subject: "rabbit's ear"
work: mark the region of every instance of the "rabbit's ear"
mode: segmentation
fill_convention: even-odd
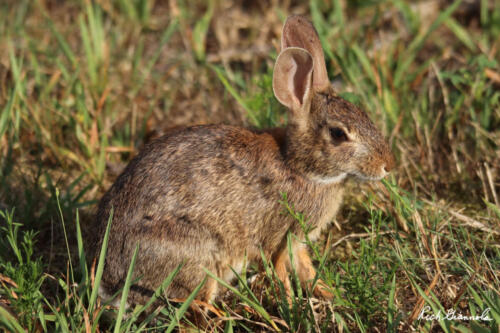
[[[311,92],[313,65],[313,59],[308,51],[301,48],[291,47],[283,50],[279,55],[276,61],[273,74],[273,90],[276,97],[281,103],[289,108],[295,115],[309,112]]]
[[[316,91],[323,91],[330,86],[322,47],[319,37],[312,23],[305,18],[297,15],[295,16],[290,16],[285,23],[283,29],[281,41],[281,49],[282,51],[290,47],[298,47],[307,50],[312,56],[314,65],[313,82],[313,89]]]

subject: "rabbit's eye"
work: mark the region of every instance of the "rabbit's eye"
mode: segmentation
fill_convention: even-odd
[[[347,141],[348,139],[346,134],[343,129],[336,127],[332,127],[334,128],[330,128],[330,134],[332,138],[336,141]]]

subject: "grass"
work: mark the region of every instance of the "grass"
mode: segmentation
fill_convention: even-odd
[[[264,271],[250,266],[210,310],[204,320],[207,331],[348,331],[497,332],[500,328],[500,153],[500,4],[496,1],[371,1],[315,0],[295,5],[236,1],[231,7],[216,1],[193,1],[115,0],[58,2],[19,0],[0,3],[0,89],[0,326],[9,331],[166,331],[195,326],[197,319],[188,306],[207,306],[195,300],[196,291],[183,303],[166,300],[160,308],[151,307],[177,273],[167,276],[149,305],[125,310],[125,299],[117,294],[117,309],[97,298],[105,246],[98,261],[92,264],[84,238],[92,231],[93,211],[99,198],[142,145],[171,126],[201,123],[226,123],[261,127],[284,126],[287,113],[273,97],[271,83],[281,24],[289,13],[304,13],[313,20],[323,44],[330,78],[342,97],[362,106],[388,138],[398,161],[395,172],[385,181],[375,184],[350,184],[349,194],[330,231],[317,243],[308,242],[320,276],[336,296],[331,303],[311,297],[310,290],[302,290],[292,272],[293,297],[290,304],[269,260],[264,258]],[[307,212],[296,212],[283,199],[283,209],[307,229]],[[487,315],[488,320],[444,319],[450,309],[463,316]],[[126,295],[132,282],[130,273],[121,295]],[[421,315],[435,316],[434,320],[425,320]]]

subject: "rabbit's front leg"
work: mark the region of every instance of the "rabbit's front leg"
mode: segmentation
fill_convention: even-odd
[[[291,290],[291,285],[288,273],[290,265],[290,259],[287,247],[284,247],[275,258],[273,263],[277,277],[282,282],[288,299],[290,304]]]
[[[311,287],[313,282],[316,275],[316,271],[313,265],[306,246],[302,244],[298,244],[294,249],[296,261],[297,273],[300,280],[304,288],[308,287],[309,288]],[[319,279],[318,280],[313,290],[313,294],[317,297],[329,300],[333,300],[333,294],[328,290],[329,288],[323,280]]]
[[[301,282],[303,288],[310,288],[316,275],[316,271],[313,265],[306,246],[299,243],[297,243],[292,245],[293,252],[294,264],[298,277]],[[274,261],[274,265],[277,276],[282,282],[288,297],[290,297],[291,291],[290,293],[291,286],[289,277],[290,261],[290,255],[287,247],[284,247],[276,257]],[[329,300],[333,299],[333,294],[328,291],[328,287],[325,282],[320,279],[319,278],[313,291],[314,296]]]

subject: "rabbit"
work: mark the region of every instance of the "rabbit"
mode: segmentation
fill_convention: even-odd
[[[361,181],[379,180],[389,173],[395,162],[389,146],[364,111],[338,96],[330,85],[322,48],[318,35],[311,22],[301,16],[289,16],[283,27],[280,52],[275,64],[272,83],[275,96],[289,110],[288,125],[284,128],[261,130],[225,125],[202,125],[176,129],[146,145],[125,169],[99,203],[97,217],[99,228],[95,248],[100,248],[110,212],[114,211],[101,284],[101,297],[108,297],[118,292],[123,285],[137,243],[139,248],[133,277],[139,280],[131,286],[128,304],[144,304],[165,278],[181,264],[182,268],[164,292],[166,298],[185,299],[201,282],[206,280],[196,297],[199,301],[212,302],[223,289],[214,278],[207,278],[206,269],[222,280],[229,282],[249,263],[260,263],[263,254],[272,261],[278,278],[283,282],[286,290],[290,290],[289,274],[291,266],[287,243],[287,232],[293,233],[292,250],[294,267],[304,287],[309,286],[317,274],[304,242],[305,236],[302,228],[292,216],[283,213],[284,208],[280,201],[282,193],[286,193],[288,202],[305,215],[313,228],[308,237],[314,242],[335,217],[342,200],[345,183],[350,179]],[[314,294],[329,299],[333,297],[323,281],[315,284]]]

